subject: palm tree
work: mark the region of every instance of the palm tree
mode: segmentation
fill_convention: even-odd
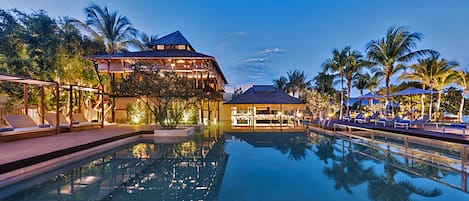
[[[438,96],[436,108],[436,117],[439,118],[440,116],[441,96],[442,98],[443,89],[447,86],[453,83],[454,83],[454,81],[458,76],[458,74],[454,71],[450,71],[446,73],[439,76],[434,79],[434,85],[438,92]]]
[[[350,93],[351,89],[352,81],[358,78],[359,78],[361,70],[365,67],[372,65],[368,62],[362,59],[363,58],[362,54],[357,51],[353,51],[348,53],[349,60],[346,64],[344,71],[344,74],[347,81],[347,109],[346,114],[349,115],[350,99],[351,98]]]
[[[416,42],[421,40],[422,35],[419,33],[411,33],[404,27],[397,27],[393,26],[388,29],[385,37],[377,40],[373,40],[366,45],[368,59],[380,65],[379,71],[384,75],[386,92],[385,96],[386,100],[386,110],[388,109],[389,101],[389,88],[391,76],[399,70],[403,68],[405,63],[413,60],[418,57],[436,53],[435,51],[427,49],[413,51],[416,47]]]
[[[154,42],[158,39],[158,35],[149,35],[143,32],[140,32],[139,37],[139,43],[137,44],[138,46],[137,48],[141,51],[150,50],[149,46],[147,45]]]
[[[329,71],[329,70],[333,72],[338,72],[338,76],[340,77],[341,86],[341,90],[340,107],[339,119],[343,119],[343,113],[344,91],[344,69],[348,62],[349,64],[350,57],[349,55],[350,49],[349,45],[341,50],[335,49],[332,52],[333,55],[332,58],[327,59],[325,63],[322,64],[323,67],[325,72]]]
[[[360,93],[361,96],[363,96],[363,91],[367,88],[369,83],[371,79],[369,73],[362,73],[364,74],[360,74],[357,79],[353,80],[352,85],[352,87],[354,87],[358,89]],[[360,99],[360,107],[361,109],[361,104],[362,102]]]
[[[414,71],[410,73],[405,73],[400,76],[399,79],[407,79],[422,82],[422,89],[425,89],[426,85],[430,83],[430,90],[433,90],[434,84],[437,85],[437,89],[439,89],[438,110],[441,99],[441,92],[442,88],[450,84],[452,76],[452,70],[459,65],[455,62],[443,59],[439,59],[439,55],[434,55],[424,59],[418,59],[416,64],[410,66]],[[422,108],[421,115],[424,116],[424,95],[422,95],[421,100]],[[429,115],[431,118],[432,112],[432,96],[430,96],[430,102]]]
[[[294,70],[296,71],[291,71],[287,72],[287,77],[283,76],[282,75],[279,79],[273,80],[274,84],[277,88],[285,91],[292,94],[293,96],[297,95],[301,95],[304,91],[310,87],[311,83],[311,81],[306,80],[307,78],[306,74],[302,71]]]
[[[467,94],[469,91],[469,71],[458,71],[459,76],[457,77],[460,79],[456,79],[456,83],[460,86],[462,87],[463,91],[461,100],[460,107],[458,114],[458,118],[460,122],[462,122],[462,118],[464,106],[465,98]]]
[[[333,85],[334,75],[331,75],[326,72],[321,72],[314,78],[315,86],[316,90],[322,93],[327,93],[333,91]]]
[[[382,78],[381,74],[377,73],[374,73],[373,76],[369,75],[370,77],[370,78],[366,87],[370,92],[370,93],[374,93],[376,88],[378,87],[380,82],[381,82]]]
[[[306,77],[307,77],[304,71],[303,71],[293,70],[295,71],[291,71],[287,72],[287,78],[288,80],[287,85],[287,89],[294,97],[296,93],[299,95],[300,95],[311,85],[311,81],[308,81]]]
[[[273,80],[274,84],[275,87],[281,90],[286,91],[287,91],[287,85],[288,81],[286,77],[285,76],[281,76],[279,79]]]
[[[72,18],[69,21],[84,31],[89,33],[97,40],[103,41],[106,48],[106,52],[110,54],[118,52],[127,51],[128,46],[133,46],[138,47],[139,43],[138,39],[136,39],[137,30],[131,24],[127,17],[119,15],[117,12],[110,12],[106,6],[102,8],[95,4],[93,4],[86,8],[85,9],[85,14],[87,18],[85,22],[81,22],[80,20]]]
[[[368,73],[363,73],[358,76],[357,75],[357,79],[353,80],[352,85],[352,87],[354,87],[358,89],[360,93],[361,97],[362,96],[364,91],[369,85],[371,78],[370,74]]]

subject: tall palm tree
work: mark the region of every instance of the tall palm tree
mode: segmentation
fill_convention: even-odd
[[[284,76],[282,76],[278,79],[273,80],[274,84],[275,87],[281,90],[286,91],[287,91],[287,85],[288,81],[286,77]]]
[[[307,78],[306,74],[302,71],[294,70],[295,71],[291,71],[287,72],[287,77],[283,76],[282,75],[279,79],[273,80],[274,84],[277,88],[285,91],[292,94],[293,96],[297,95],[301,96],[301,95],[304,91],[310,87],[312,81],[308,81]]]
[[[369,73],[363,73],[359,75],[357,79],[353,80],[352,85],[352,87],[354,87],[358,89],[360,93],[361,97],[363,95],[363,91],[367,88],[369,83],[371,79]],[[360,99],[360,107],[361,109],[361,104],[362,102]]]
[[[374,93],[376,88],[380,85],[379,84],[382,80],[382,76],[378,73],[374,73],[373,76],[369,75],[370,77],[370,78],[366,87],[366,89],[368,89],[370,93]]]
[[[352,85],[352,87],[354,87],[358,89],[360,93],[360,95],[363,95],[364,90],[367,89],[369,83],[371,79],[371,77],[369,73],[362,73],[356,78],[358,79],[353,80]]]
[[[302,71],[294,70],[295,71],[291,71],[287,72],[287,78],[288,80],[287,85],[287,89],[293,96],[297,95],[301,95],[310,85],[311,81],[308,81],[307,78],[306,74]]]
[[[343,117],[343,113],[344,95],[344,69],[350,59],[349,53],[350,51],[350,47],[348,46],[341,49],[343,50],[334,49],[332,52],[333,55],[332,58],[327,59],[325,63],[322,64],[324,71],[328,71],[337,72],[340,79],[341,85],[340,109],[339,118],[340,119],[344,118]]]
[[[332,91],[333,89],[333,85],[334,75],[329,74],[326,72],[320,72],[317,76],[313,78],[315,85],[316,90],[322,93],[327,93]]]
[[[460,107],[458,114],[458,118],[460,122],[462,122],[462,118],[464,106],[465,98],[467,94],[469,91],[469,71],[458,71],[459,76],[457,77],[460,79],[456,79],[456,83],[461,87],[462,87],[463,91],[461,100]]]
[[[380,65],[380,70],[384,76],[386,91],[385,97],[386,99],[386,110],[388,109],[389,103],[389,88],[391,76],[400,69],[404,67],[404,64],[418,57],[433,54],[436,52],[432,50],[426,49],[414,51],[416,47],[416,42],[422,38],[422,34],[409,32],[405,27],[397,27],[393,26],[388,29],[385,37],[377,40],[373,40],[366,45],[367,55],[370,60]]]
[[[344,74],[347,81],[347,109],[346,114],[349,115],[350,101],[351,96],[350,95],[352,83],[353,80],[357,79],[360,75],[360,73],[364,67],[370,66],[371,64],[363,59],[363,57],[361,53],[357,51],[353,51],[348,53],[349,60],[346,64],[344,71]]]
[[[110,12],[106,6],[102,8],[95,4],[91,4],[89,7],[85,8],[85,14],[87,17],[86,21],[84,22],[74,18],[69,19],[69,21],[86,32],[90,34],[97,40],[103,41],[106,48],[106,52],[110,54],[125,51],[127,51],[127,48],[131,46],[138,47],[139,43],[138,39],[136,39],[137,30],[131,24],[127,17],[119,15],[117,12]]]
[[[459,65],[455,62],[449,61],[439,57],[439,55],[434,55],[427,58],[417,60],[417,63],[410,66],[413,72],[409,73],[405,73],[400,76],[399,79],[407,79],[422,82],[422,89],[425,89],[426,85],[429,84],[432,91],[436,84],[439,90],[439,97],[438,101],[441,101],[441,90],[451,82],[452,74],[453,69]],[[424,116],[424,95],[422,95],[421,100],[422,108],[421,115]],[[430,118],[432,114],[432,96],[430,96],[430,101],[429,114]],[[439,109],[439,104],[437,108]]]

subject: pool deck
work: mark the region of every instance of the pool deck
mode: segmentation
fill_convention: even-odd
[[[135,135],[138,132],[151,132],[157,126],[147,125],[134,126],[130,125],[108,125],[103,128],[97,129],[73,132],[69,132],[56,135],[34,138],[3,143],[0,143],[0,174],[19,168],[62,155],[75,152],[81,149],[86,149],[87,147],[94,146]]]
[[[436,128],[436,125],[428,125],[423,127],[405,129],[403,128],[395,128],[392,126],[375,125],[374,123],[370,123],[362,124],[344,121],[336,120],[331,120],[328,126],[324,127],[325,129],[334,130],[333,126],[334,124],[347,125],[353,127],[368,129],[383,131],[413,136],[428,138],[432,139],[445,141],[465,144],[469,144],[469,131],[466,130],[466,136],[462,136],[462,130],[450,128],[446,128],[445,133],[446,134],[442,134],[442,127]],[[313,123],[313,125],[318,125]]]

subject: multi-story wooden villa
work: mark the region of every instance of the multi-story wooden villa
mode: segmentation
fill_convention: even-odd
[[[218,119],[218,106],[223,97],[224,87],[227,81],[215,58],[211,56],[197,52],[184,36],[178,31],[177,31],[160,38],[153,42],[147,44],[151,50],[135,52],[127,52],[112,54],[88,56],[86,58],[94,62],[95,66],[101,74],[109,74],[110,78],[108,83],[104,84],[105,91],[109,96],[112,103],[112,107],[111,114],[107,121],[118,122],[127,122],[127,116],[126,109],[129,103],[135,102],[135,98],[117,97],[112,91],[113,86],[117,86],[128,75],[134,71],[133,65],[147,65],[151,67],[159,69],[161,71],[170,71],[185,75],[187,77],[194,80],[194,84],[209,93],[211,97],[202,102],[203,108],[199,115],[204,120],[209,121]]]

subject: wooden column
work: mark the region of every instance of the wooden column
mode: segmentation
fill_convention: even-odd
[[[115,85],[115,74],[113,73],[111,77],[111,92],[110,94],[112,98],[111,111],[111,116],[112,122],[115,122],[115,103],[114,90],[113,92]]]
[[[104,117],[105,119],[104,110],[105,112],[104,107],[104,88],[102,88],[101,91],[101,102],[102,106],[101,113],[101,126],[103,129],[104,125],[104,119],[105,121]]]
[[[40,95],[41,101],[40,112],[41,124],[44,124],[45,107],[45,102],[44,104],[45,100],[44,102],[45,97],[44,97],[45,95],[44,86],[41,86],[40,91]]]
[[[69,130],[72,131],[73,125],[73,87],[71,84],[69,90]]]
[[[59,134],[60,132],[60,118],[59,114],[60,110],[59,111],[60,107],[60,90],[59,85],[57,82],[55,87],[56,93],[56,126],[55,124],[56,128],[56,134]]]
[[[28,103],[29,99],[28,94],[29,89],[28,88],[28,84],[23,84],[23,91],[24,95],[23,93],[24,99],[24,114],[27,115],[28,115]]]
[[[80,112],[81,114],[82,110],[82,106],[81,102],[82,96],[82,91],[80,90],[78,90],[78,98],[77,102],[78,106],[78,112]]]

